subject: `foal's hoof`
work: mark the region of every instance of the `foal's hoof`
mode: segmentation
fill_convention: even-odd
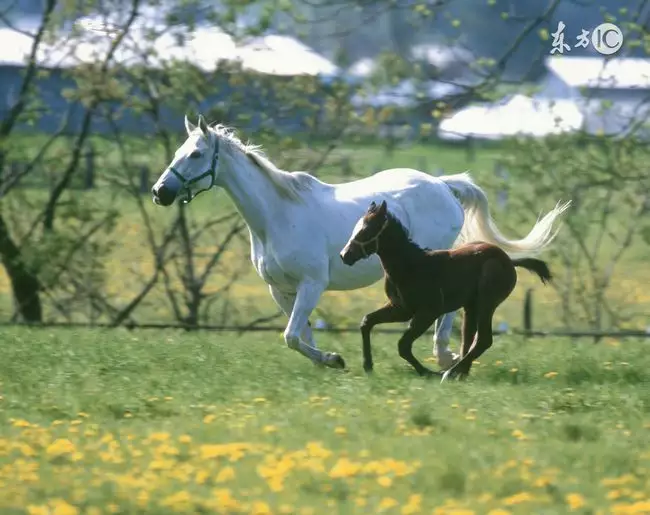
[[[330,353],[326,353],[324,363],[327,367],[335,369],[345,369],[346,365],[344,360],[342,356],[337,353],[332,352]]]

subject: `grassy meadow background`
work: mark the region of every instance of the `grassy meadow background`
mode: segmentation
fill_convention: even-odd
[[[475,364],[468,382],[443,384],[418,377],[396,354],[394,338],[385,334],[373,337],[377,365],[373,377],[363,374],[358,336],[325,334],[319,339],[323,348],[342,352],[349,364],[346,373],[315,367],[283,345],[280,335],[260,333],[239,335],[150,330],[59,330],[17,328],[2,330],[0,369],[0,510],[3,514],[216,513],[286,514],[375,513],[398,514],[469,514],[650,513],[650,389],[650,361],[645,342],[608,340],[596,345],[581,340],[497,338],[495,346]],[[415,353],[428,360],[429,346],[419,343]]]
[[[463,146],[438,144],[398,146],[389,154],[381,144],[366,143],[337,148],[318,170],[317,175],[327,182],[340,182],[366,176],[381,169],[393,167],[415,167],[433,173],[456,173],[469,170],[478,184],[487,192],[493,214],[499,227],[510,237],[522,237],[532,226],[534,217],[525,223],[516,223],[507,206],[499,207],[494,179],[494,165],[510,152],[505,145],[480,145],[472,154]],[[120,157],[115,144],[95,137],[96,169],[95,189],[89,191],[73,190],[65,194],[86,205],[112,207],[118,210],[115,230],[103,238],[113,246],[104,264],[105,290],[115,304],[125,304],[135,296],[155,265],[147,242],[144,223],[134,201],[110,185],[110,170],[120,169]],[[218,291],[233,273],[241,274],[229,290],[227,301],[232,308],[228,316],[228,324],[244,324],[253,319],[274,313],[277,309],[270,296],[266,285],[257,275],[250,264],[248,236],[245,230],[232,243],[224,254],[218,267],[210,276],[206,292]],[[561,327],[559,295],[550,287],[544,287],[529,273],[520,270],[518,287],[496,313],[495,326],[506,321],[510,327],[522,327],[522,302],[527,288],[534,288],[534,324],[536,329],[552,329]],[[646,248],[634,243],[617,269],[608,297],[616,304],[632,306],[640,313],[647,313],[650,302],[650,296],[643,285],[650,281],[650,272],[644,265]],[[319,317],[334,325],[356,325],[364,314],[382,303],[384,294],[381,282],[368,288],[347,292],[329,292],[324,295],[313,318]],[[187,209],[188,216],[197,223],[232,212],[233,204],[220,189],[198,196]],[[173,322],[170,306],[161,281],[139,308],[135,317],[138,322]],[[130,141],[132,164],[148,165],[151,183],[166,166],[163,149],[148,141]],[[316,143],[311,150],[279,151],[271,146],[265,149],[272,160],[293,170],[322,148]],[[177,209],[156,207],[147,195],[143,195],[144,205],[155,226],[161,230],[173,221]],[[47,170],[28,178],[20,192],[26,198],[34,199],[46,195]],[[13,313],[8,279],[0,269],[0,319],[9,319]],[[217,249],[218,240],[203,236],[197,249],[205,255],[197,257],[197,264],[202,266]],[[535,210],[540,214],[547,212],[561,198],[558,194],[549,201],[540,201]],[[646,316],[640,315],[630,319],[626,327],[644,329],[648,324]],[[515,181],[511,196],[527,188],[525,181]],[[561,246],[570,236],[565,229],[555,242]],[[347,161],[350,174],[344,177],[343,159]],[[224,306],[225,298],[215,304],[214,313]],[[23,209],[20,200],[14,201],[12,210]],[[546,255],[552,267],[556,262],[552,256]],[[52,319],[54,314],[46,309],[46,319]]]

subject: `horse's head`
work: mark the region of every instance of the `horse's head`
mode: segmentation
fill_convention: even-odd
[[[200,115],[198,121],[198,126],[194,126],[185,116],[185,125],[188,136],[184,143],[177,150],[172,161],[153,186],[152,190],[153,202],[163,206],[170,206],[178,197],[187,204],[198,194],[211,188],[215,183],[218,172],[219,152],[219,137],[210,130],[204,118]]]
[[[376,253],[379,248],[379,239],[386,228],[389,220],[386,201],[382,201],[378,207],[373,200],[364,216],[360,218],[355,227],[349,240],[339,255],[345,264],[351,266],[361,259],[365,259]]]

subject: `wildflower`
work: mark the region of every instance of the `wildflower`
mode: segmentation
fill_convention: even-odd
[[[350,477],[355,475],[361,471],[361,465],[357,463],[353,462],[346,458],[340,458],[336,463],[329,473],[329,477],[334,478],[341,478]]]
[[[581,508],[585,506],[586,502],[584,498],[581,494],[575,493],[571,493],[566,496],[566,501],[569,506],[571,510],[576,510]]]
[[[27,511],[28,515],[49,515],[50,511],[48,507],[47,506],[39,505],[28,505],[27,507]]]
[[[506,498],[503,501],[504,504],[509,506],[531,501],[535,499],[530,493],[526,492],[521,492]]]
[[[384,511],[398,505],[398,503],[395,499],[388,497],[384,497],[380,502],[378,507],[380,511]]]
[[[185,444],[189,444],[193,441],[192,440],[191,436],[187,435],[181,435],[179,438],[179,442]]]
[[[495,366],[499,366],[503,364],[503,361],[499,360],[495,361],[494,364]]]
[[[377,477],[377,482],[380,486],[385,487],[387,488],[391,486],[393,481],[391,477],[386,476],[382,476],[378,478]]]
[[[16,420],[11,420],[12,426],[22,428],[26,428],[31,427],[31,425],[28,421],[20,419]]]
[[[166,497],[160,502],[161,506],[173,509],[180,510],[187,510],[191,509],[192,505],[190,493],[184,490]]]
[[[558,374],[558,373],[554,371],[551,371],[544,374],[545,379],[546,378],[553,378],[557,376]]]
[[[339,426],[335,428],[334,432],[339,435],[343,435],[347,434],[347,430],[345,427]]]
[[[518,429],[516,429],[512,431],[512,436],[513,436],[519,440],[526,440],[527,438],[527,436],[520,430]]]
[[[277,431],[277,430],[276,426],[272,425],[265,425],[263,428],[263,432],[266,433],[272,433]]]
[[[55,499],[49,502],[53,509],[50,513],[53,515],[77,515],[80,511],[76,508],[62,499]]]
[[[488,515],[510,515],[511,512],[507,510],[498,508],[496,509],[490,510],[488,513]]]
[[[268,515],[272,513],[269,507],[265,502],[260,501],[256,501],[252,504],[250,514],[253,515]]]
[[[418,513],[421,509],[421,504],[422,496],[418,494],[412,494],[409,498],[406,504],[402,507],[401,511],[401,515],[412,515]]]
[[[514,373],[518,372],[518,368],[514,367],[509,370],[511,371],[509,372]]]
[[[203,423],[208,424],[209,424],[212,422],[216,419],[216,415],[212,414],[207,414],[203,419]]]
[[[217,475],[215,480],[218,484],[219,483],[225,482],[234,478],[235,476],[235,472],[233,468],[229,466],[225,466],[227,467],[222,468]]]
[[[51,457],[58,457],[67,454],[75,453],[76,449],[73,443],[66,439],[57,439],[48,446],[46,450],[47,455]]]
[[[165,396],[164,399],[165,401],[169,401],[173,400],[173,397],[169,396]]]

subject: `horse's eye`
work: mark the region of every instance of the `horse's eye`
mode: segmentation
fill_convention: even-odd
[[[197,150],[195,150],[188,156],[193,159],[197,159],[197,158],[201,157],[201,152]]]

